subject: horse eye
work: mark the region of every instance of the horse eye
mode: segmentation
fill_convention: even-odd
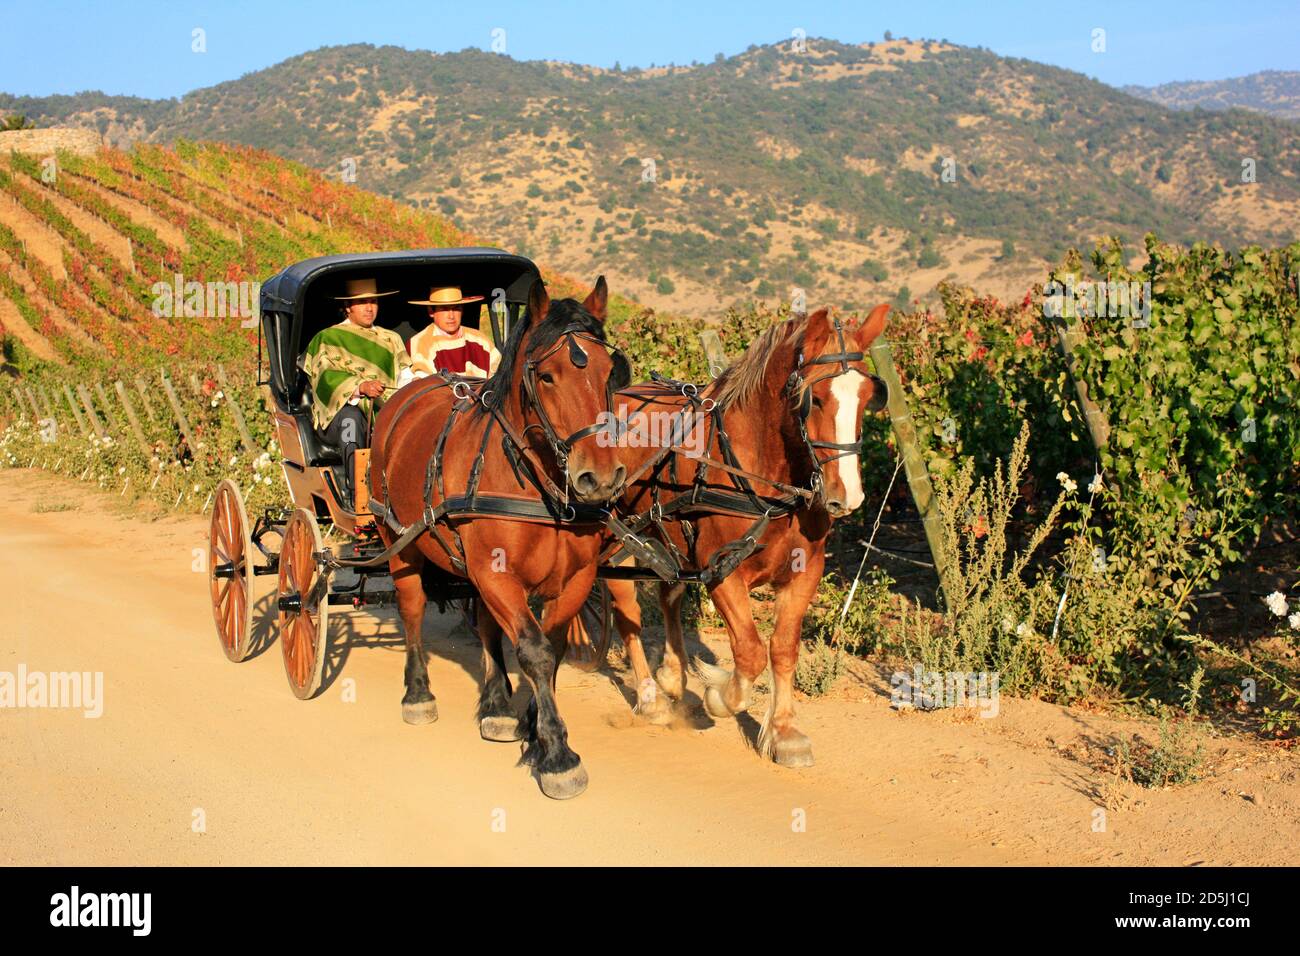
[[[540,381],[547,384],[554,384],[554,379],[550,373],[543,372],[539,376]]]
[[[813,406],[820,409],[823,403],[820,398],[814,396],[812,400]]]

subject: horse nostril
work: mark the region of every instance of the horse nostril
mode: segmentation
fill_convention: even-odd
[[[827,503],[828,510],[836,514],[842,514],[847,512],[844,502],[837,499],[830,499]]]
[[[589,470],[580,473],[574,480],[574,486],[581,494],[590,494],[597,488],[598,483],[593,472]]]
[[[616,467],[614,478],[613,487],[616,491],[621,490],[625,483],[627,471],[626,467],[620,464]]]

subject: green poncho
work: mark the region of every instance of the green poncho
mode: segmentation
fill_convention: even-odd
[[[302,365],[311,382],[314,397],[313,420],[316,429],[323,431],[353,395],[360,383],[375,378],[390,387],[397,387],[402,370],[410,368],[411,361],[401,338],[396,332],[376,326],[367,329],[345,319],[336,325],[321,331],[312,338],[302,359]],[[372,413],[371,399],[361,396],[360,409],[368,416]]]

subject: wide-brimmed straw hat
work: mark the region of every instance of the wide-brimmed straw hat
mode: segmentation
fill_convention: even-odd
[[[336,300],[344,301],[368,298],[375,298],[388,295],[397,294],[397,290],[379,292],[377,288],[376,280],[371,278],[364,278],[360,279],[350,279],[345,281],[345,294],[336,296]]]
[[[485,296],[462,296],[460,287],[432,287],[427,300],[408,300],[409,304],[432,306],[452,306],[482,301]]]

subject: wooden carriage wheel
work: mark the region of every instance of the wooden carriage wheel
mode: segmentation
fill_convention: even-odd
[[[292,690],[299,699],[310,699],[321,685],[327,647],[328,587],[312,554],[322,550],[322,541],[316,519],[310,511],[300,508],[292,513],[285,528],[279,560],[278,631],[286,673]]]
[[[594,671],[605,664],[614,629],[614,611],[612,597],[608,588],[603,581],[597,580],[583,607],[570,624],[568,634],[568,645],[564,660],[583,671]]]
[[[232,479],[223,479],[215,490],[209,537],[208,568],[210,591],[217,633],[224,653],[232,662],[242,662],[250,651],[254,576],[253,551],[247,514],[239,487]]]

